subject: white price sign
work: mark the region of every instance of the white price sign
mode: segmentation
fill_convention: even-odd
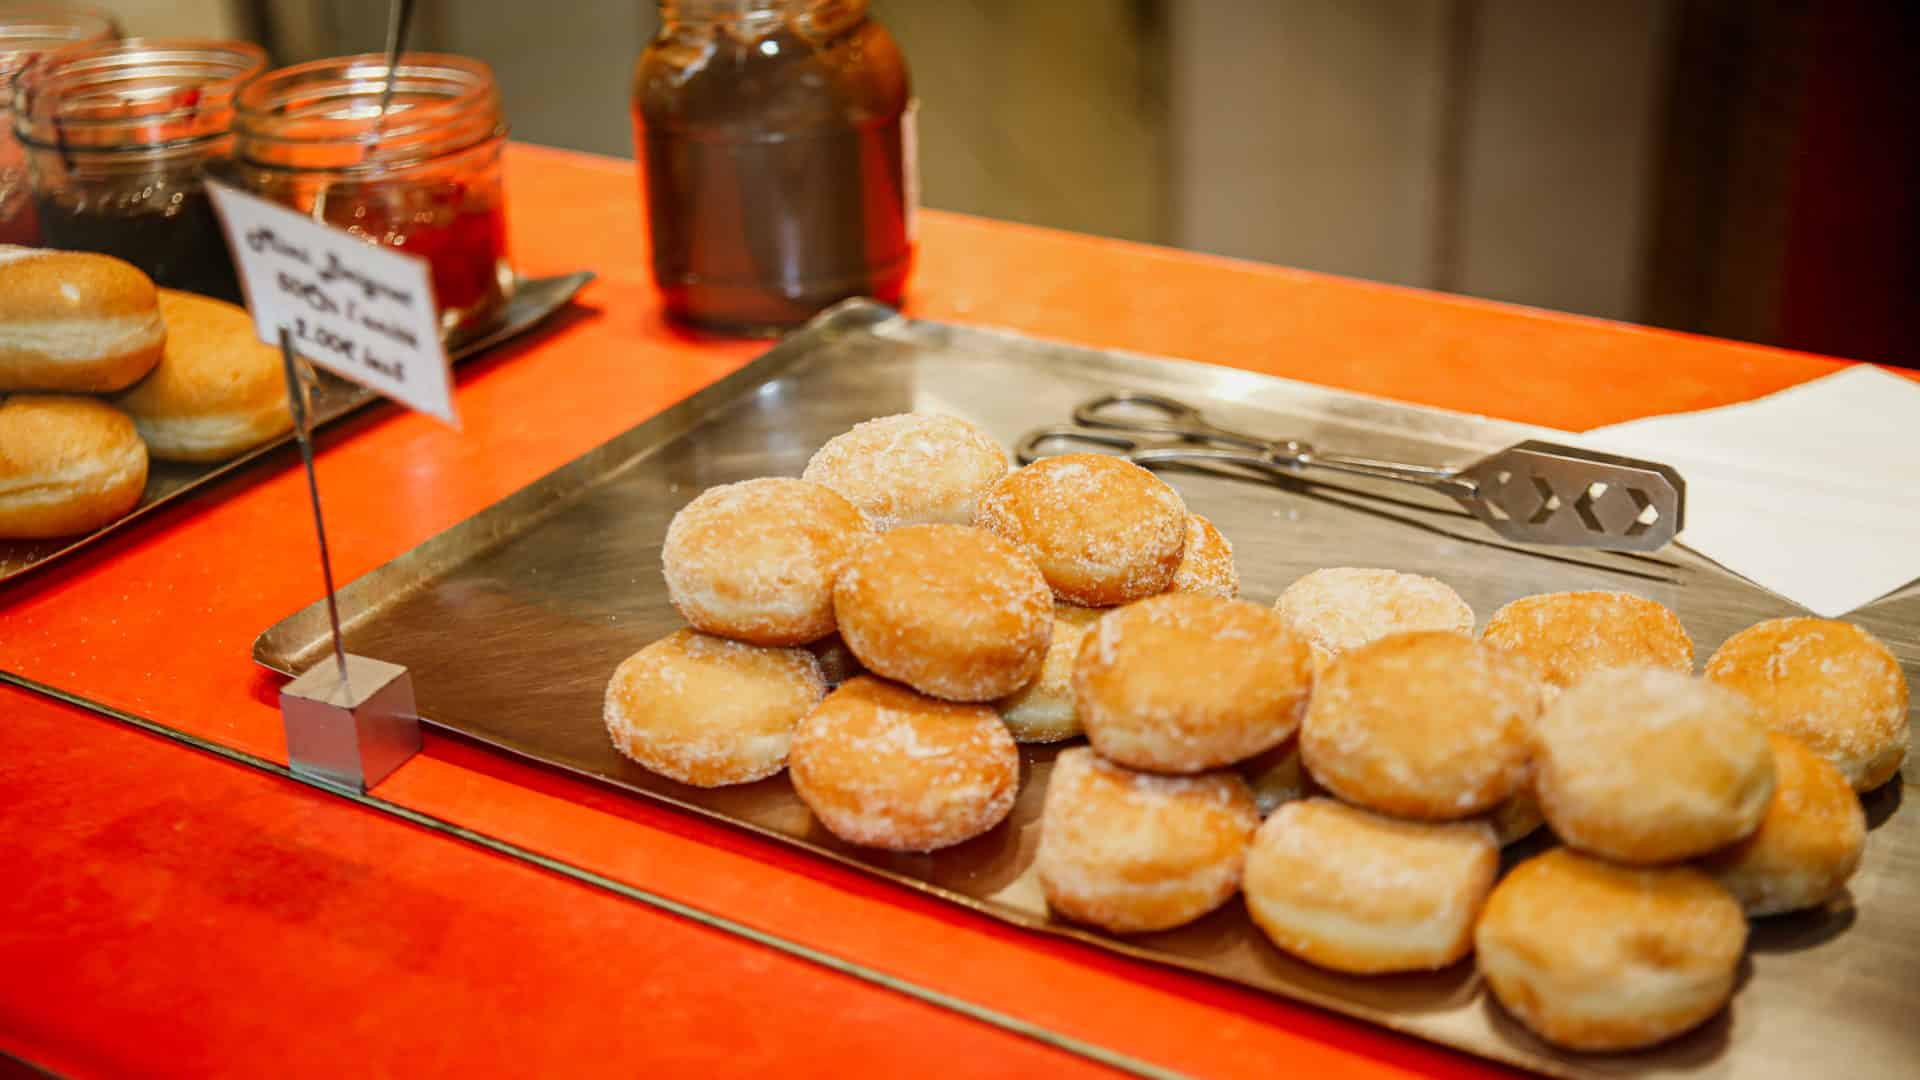
[[[456,426],[450,369],[439,333],[437,310],[426,260],[369,243],[282,206],[216,183],[207,185],[221,217],[260,339],[278,348],[282,329],[287,331],[298,354],[324,369]]]

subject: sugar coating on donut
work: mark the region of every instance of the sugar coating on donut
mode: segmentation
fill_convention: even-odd
[[[994,437],[964,419],[944,414],[905,413],[868,420],[826,442],[809,460],[802,477],[835,490],[865,514],[876,530],[885,531],[908,525],[940,523],[970,525],[981,497],[1010,470],[1007,455]]]
[[[1693,671],[1693,644],[1674,612],[1655,601],[1624,592],[1588,591],[1542,594],[1519,599],[1499,609],[1489,619],[1483,633],[1484,642],[1523,657],[1539,669],[1548,684],[1549,699],[1598,671],[1630,666],[1653,666],[1687,674]]]
[[[1054,620],[1052,594],[1036,566],[1012,544],[983,530],[956,525],[921,525],[896,529],[866,543],[845,562],[834,589],[834,612],[843,640],[867,669],[935,697],[959,701],[990,701],[1015,691],[1041,673]]]
[[[749,782],[771,776],[784,767],[795,726],[825,695],[826,687],[817,661],[805,650],[759,647],[682,629],[641,649],[619,665],[606,688],[603,716],[615,749],[649,770],[690,785],[709,787]]]
[[[827,830],[851,844],[897,851],[929,851],[957,844],[994,828],[1009,814],[1018,792],[1019,750],[997,715],[989,707],[940,701],[864,674],[835,689],[798,725],[790,755],[790,775],[797,793]]]
[[[1538,678],[1526,664],[1460,633],[1429,631],[1389,635],[1339,655],[1317,679],[1300,734],[1303,759],[1317,781],[1342,798],[1388,814],[1425,820],[1456,819],[1490,811],[1513,795],[1526,779],[1530,756],[1530,727],[1540,713],[1542,696]]]
[[[1061,916],[1121,933],[1147,932],[1182,925],[1220,906],[1238,890],[1246,846],[1259,820],[1254,802],[1242,779],[1228,772],[1175,778],[1136,772],[1100,758],[1086,747],[1061,751],[1049,777],[1035,868],[1050,908]]]
[[[1661,668],[1639,667],[1601,671],[1561,695],[1535,723],[1536,789],[1548,825],[1570,846],[1618,861],[1639,864],[1665,862],[1701,855],[1746,837],[1759,825],[1774,791],[1773,755],[1752,706],[1740,696],[1708,682]]]
[[[1268,938],[1282,950],[1330,970],[1367,974],[1439,969],[1457,961],[1470,951],[1474,922],[1498,872],[1499,850],[1492,828],[1482,821],[1436,824],[1396,820],[1323,797],[1281,805],[1260,827],[1248,857],[1244,890],[1249,913]]]
[[[1143,468],[1117,458],[1095,454],[1074,454],[1043,459],[1013,472],[997,483],[980,503],[975,523],[1015,543],[1034,560],[1059,598],[1091,607],[1115,606],[1165,591],[1172,584],[1184,549],[1188,513],[1179,495],[1166,483]]]
[[[710,633],[762,645],[783,646],[807,644],[834,632],[832,588],[844,560],[871,532],[859,511],[839,495],[819,485],[791,478],[763,478],[710,488],[679,511],[669,524],[662,552],[663,572],[671,601],[692,626]]]
[[[1747,936],[1747,922],[1734,898],[1705,874],[1691,867],[1627,868],[1560,847],[1520,864],[1493,889],[1475,931],[1477,963],[1493,994],[1508,1011],[1548,1042],[1577,1051],[1618,1051],[1648,1046],[1678,1036],[1714,1016],[1730,997]]]
[[[1855,791],[1836,767],[1791,736],[1772,730],[1767,735],[1774,759],[1776,789],[1761,824],[1751,836],[1704,858],[1700,864],[1736,897],[1748,915],[1757,917],[1815,907],[1838,895],[1859,865],[1866,838],[1866,817]]]
[[[1431,577],[1385,569],[1334,566],[1313,571],[1297,579],[1282,592],[1274,607],[1310,642],[1321,665],[1342,653],[1390,634],[1426,630],[1472,633],[1475,617],[1472,610],[1453,588]]]
[[[1896,658],[1883,643],[1858,626],[1831,619],[1792,617],[1765,621],[1731,636],[1710,658],[1705,669],[1706,678],[1743,694],[1757,706],[1763,724],[1796,737],[1835,764],[1858,792],[1875,789],[1898,773],[1909,745],[1909,688]]]
[[[1230,599],[1238,598],[1240,585],[1231,543],[1206,517],[1190,513],[1182,555],[1169,591],[1199,593]]]
[[[1016,741],[1024,743],[1052,743],[1075,737],[1082,732],[1073,698],[1072,675],[1076,660],[1091,623],[1056,617],[1040,674],[1014,693],[998,701],[995,705]]]
[[[1282,742],[1296,730],[1313,682],[1308,645],[1273,611],[1250,603],[1196,594],[1170,593],[1140,601],[1101,619],[1082,648],[1074,670],[1075,701],[1083,727],[1100,755],[1133,768],[1172,773],[1197,772],[1238,762]]]

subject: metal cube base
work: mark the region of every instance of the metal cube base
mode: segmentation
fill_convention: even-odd
[[[346,686],[341,684],[339,667],[330,656],[282,688],[280,702],[291,767],[295,775],[362,792],[377,784],[420,749],[422,741],[411,677],[406,667],[348,653]]]

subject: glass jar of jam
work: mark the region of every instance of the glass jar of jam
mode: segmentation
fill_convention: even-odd
[[[514,279],[507,253],[501,154],[507,130],[494,77],[485,63],[453,55],[409,53],[400,57],[390,99],[381,107],[389,70],[384,56],[372,54],[320,60],[272,71],[247,86],[239,96],[233,169],[246,189],[376,243],[420,256],[428,262],[444,335],[456,341],[488,327],[509,299]]]
[[[158,284],[239,302],[241,292],[225,240],[203,185],[207,168],[230,154],[234,92],[266,65],[262,49],[243,42],[190,39],[131,39],[121,42],[67,46],[41,55],[17,80],[14,110],[15,133],[26,148],[36,213],[44,246],[107,253],[135,264]]]
[[[0,244],[32,246],[39,243],[39,232],[33,212],[24,151],[14,134],[11,107],[14,79],[39,53],[76,42],[104,41],[118,38],[118,28],[110,14],[91,8],[36,3],[32,4],[0,4]]]
[[[654,273],[670,315],[687,322],[735,332],[769,333],[795,325],[839,300],[862,295],[897,304],[913,257],[910,223],[915,201],[909,78],[905,62],[892,36],[868,15],[866,0],[660,0],[661,31],[639,59],[632,85],[636,140],[651,231]]]

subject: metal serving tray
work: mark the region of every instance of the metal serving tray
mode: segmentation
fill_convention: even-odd
[[[1156,391],[1190,401],[1229,425],[1405,461],[1459,462],[1538,433],[1519,425],[1403,405],[1223,368],[1047,343],[987,330],[910,321],[874,304],[853,303],[829,312],[749,366],[346,587],[340,598],[351,650],[411,667],[422,713],[434,724],[522,756],[765,834],[1020,926],[1241,983],[1505,1062],[1560,1076],[1752,1076],[1915,1076],[1920,1056],[1920,809],[1896,816],[1904,777],[1867,799],[1872,835],[1848,905],[1757,922],[1741,989],[1729,1011],[1690,1036],[1651,1051],[1615,1056],[1566,1055],[1537,1041],[1483,994],[1470,961],[1433,975],[1366,978],[1336,975],[1290,959],[1264,941],[1237,900],[1197,923],[1169,932],[1122,938],[1050,920],[1030,866],[1051,750],[1026,749],[1024,791],[1008,822],[988,835],[934,855],[892,855],[845,846],[818,827],[783,776],[737,788],[699,791],[649,774],[613,752],[600,720],[604,684],[619,660],[680,625],[660,579],[659,550],[670,515],[707,486],[762,475],[796,475],[823,440],[868,417],[915,409],[962,414],[1010,444],[1029,428],[1063,421],[1077,401],[1116,387]],[[1794,608],[1684,550],[1637,556],[1520,549],[1499,541],[1456,507],[1388,488],[1260,485],[1194,473],[1168,473],[1191,507],[1213,519],[1235,545],[1246,598],[1267,604],[1298,574],[1324,565],[1384,565],[1450,581],[1482,615],[1526,593],[1577,588],[1626,588],[1676,607],[1703,656],[1736,629]],[[305,669],[326,655],[328,619],[317,604],[274,626],[256,641],[255,659],[286,674]],[[1855,616],[1897,650],[1911,680],[1920,666],[1920,590],[1909,590]]]
[[[130,513],[90,533],[74,537],[30,541],[0,539],[0,584],[79,550],[203,486],[246,467],[292,441],[291,432],[224,462],[205,464],[153,461],[140,502]],[[559,276],[520,280],[509,303],[492,324],[448,350],[451,361],[457,363],[533,328],[560,310],[595,276],[588,271]],[[313,423],[316,428],[336,421],[375,400],[377,393],[316,369],[317,382],[313,395]]]

